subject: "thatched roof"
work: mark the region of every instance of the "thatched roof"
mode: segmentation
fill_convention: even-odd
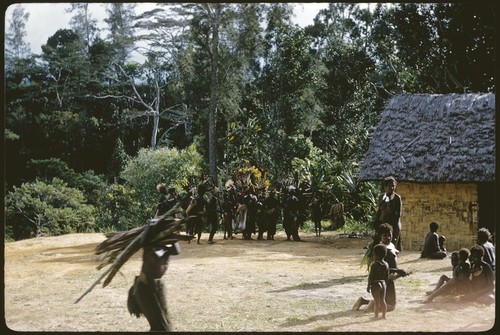
[[[486,182],[495,180],[495,95],[491,93],[485,94],[453,94],[445,95],[411,94],[397,95],[390,100],[382,113],[380,123],[374,132],[358,177],[361,180],[380,180],[389,175],[393,175],[397,180],[427,183],[456,182]]]

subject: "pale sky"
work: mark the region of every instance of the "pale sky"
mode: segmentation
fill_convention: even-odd
[[[30,14],[26,27],[27,34],[26,40],[30,45],[32,52],[36,54],[41,54],[41,45],[46,43],[48,38],[54,34],[59,29],[69,28],[69,21],[71,14],[66,13],[65,9],[70,8],[69,3],[21,3]],[[329,3],[296,3],[295,10],[295,19],[297,24],[303,27],[313,23],[313,19],[320,10],[327,7]],[[103,20],[105,18],[104,3],[90,3],[89,8],[93,17],[98,20],[98,26],[101,27],[105,24]],[[156,6],[156,3],[138,3],[136,10],[136,14]],[[11,17],[11,11],[14,5],[12,5],[7,8],[5,15],[5,30]]]

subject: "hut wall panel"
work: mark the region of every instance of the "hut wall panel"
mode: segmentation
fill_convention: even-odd
[[[418,251],[422,249],[425,237],[429,231],[429,224],[433,221],[438,222],[440,226],[438,233],[446,237],[446,246],[449,251],[457,250],[463,247],[469,248],[474,245],[478,226],[477,215],[477,205],[478,197],[476,183],[458,183],[426,184],[406,182],[398,182],[396,191],[402,198],[403,205],[401,221],[402,225],[402,235],[403,249]]]

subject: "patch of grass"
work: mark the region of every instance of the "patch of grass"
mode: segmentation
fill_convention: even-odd
[[[336,230],[337,233],[342,234],[352,234],[350,233],[358,234],[362,234],[369,235],[373,230],[369,222],[363,222],[354,220],[350,218],[346,218],[345,223],[342,227]],[[300,230],[304,232],[315,232],[315,226],[313,220],[306,220]],[[322,231],[330,231],[331,224],[331,220],[322,220],[321,223]]]
[[[419,292],[424,284],[424,281],[420,279],[417,279],[409,277],[408,276],[407,280],[401,281],[401,285],[408,289],[409,289],[413,292]]]
[[[315,232],[315,226],[313,221],[311,220],[306,220],[300,230],[304,232]],[[322,220],[321,223],[322,231],[330,230],[331,222],[328,220]]]
[[[338,229],[337,232],[338,232],[342,234],[349,234],[353,233],[358,234],[362,234],[369,235],[373,230],[370,223],[357,221],[349,218],[346,218],[344,226]]]

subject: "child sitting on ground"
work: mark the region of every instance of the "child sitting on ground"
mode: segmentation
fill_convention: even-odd
[[[468,293],[464,297],[465,300],[474,301],[481,303],[488,304],[494,303],[495,299],[495,281],[493,272],[490,265],[483,260],[485,252],[482,246],[477,245],[471,248],[469,260],[470,260],[471,266],[470,272],[471,272],[470,288]]]
[[[446,275],[446,274],[442,274],[444,275],[441,275],[434,289],[430,291],[427,291],[426,294],[429,295],[436,291],[437,290],[444,284],[450,280],[451,278]],[[458,265],[459,259],[459,251],[455,251],[451,253],[451,257],[452,273],[453,275],[455,267]]]
[[[386,300],[387,281],[389,277],[389,265],[384,259],[387,255],[387,247],[383,244],[378,244],[373,248],[374,260],[370,267],[370,270],[368,280],[367,292],[372,294],[374,301],[374,308],[375,318],[379,318],[379,312],[382,312],[382,319],[386,319],[387,305]]]
[[[466,248],[462,248],[457,252],[453,252],[451,259],[453,270],[451,279],[444,275],[441,276],[434,290],[425,293],[430,296],[423,302],[431,302],[436,296],[452,294],[454,290],[457,294],[462,294],[466,292],[468,288],[470,269],[470,265],[468,262],[470,251]]]
[[[427,235],[425,239],[423,250],[421,254],[421,258],[440,259],[447,257],[446,250],[444,247],[444,243],[445,239],[444,236],[439,236],[437,232],[439,228],[439,224],[436,222],[431,222],[429,226],[430,231]]]
[[[495,247],[491,242],[492,236],[488,229],[483,227],[478,230],[477,235],[477,244],[483,247],[484,251],[485,251],[484,255],[483,260],[490,265],[493,271],[495,271]]]

